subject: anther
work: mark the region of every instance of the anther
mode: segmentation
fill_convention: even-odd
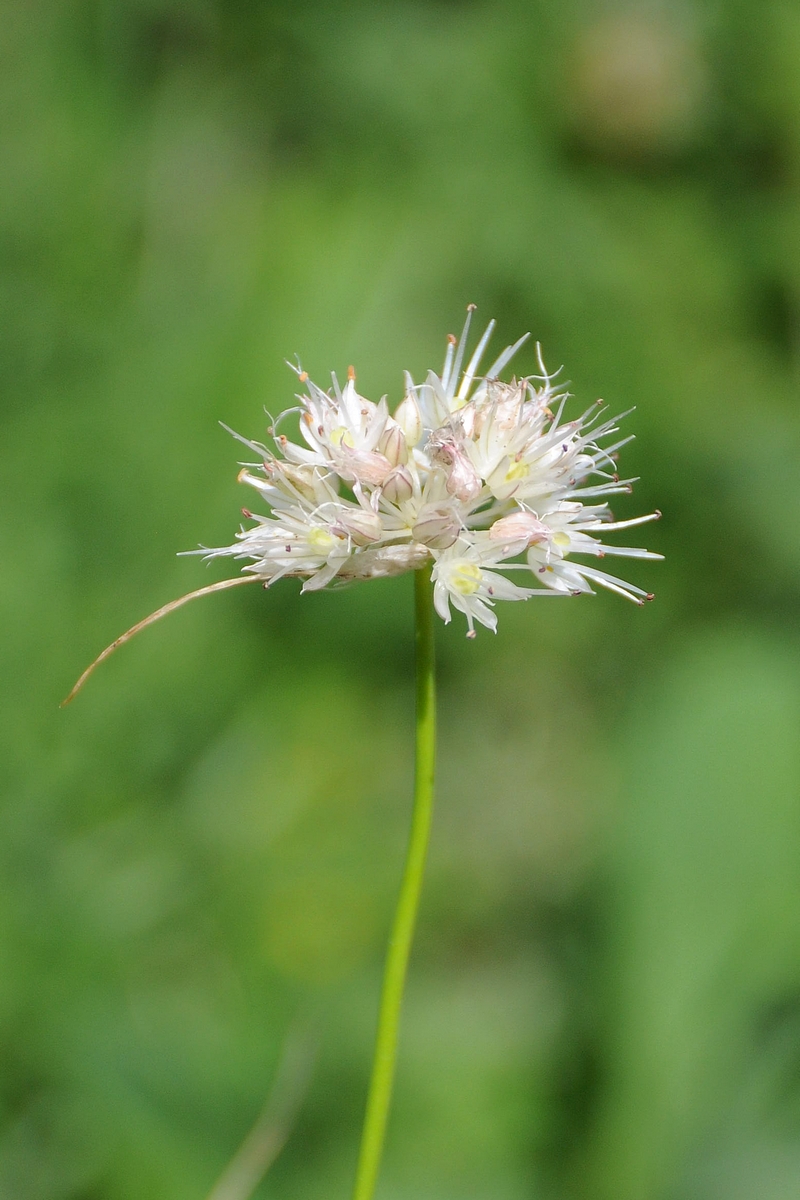
[[[324,426],[320,425],[317,428],[317,433],[321,438],[324,434]]]
[[[618,474],[614,473],[611,478],[614,483],[619,483],[620,478]]]
[[[242,468],[237,476],[237,482],[241,483],[245,481],[248,475],[247,468]]]
[[[467,305],[467,310],[468,312],[472,312],[476,311],[477,305],[473,304],[475,303],[471,303]]]
[[[655,519],[660,519],[662,515],[662,514],[661,510],[655,510],[654,515]]]
[[[241,510],[242,515],[248,520],[253,518],[252,512],[244,506]]]
[[[647,593],[646,597],[645,597],[647,601],[651,601],[655,599],[655,594],[653,593]]]
[[[308,425],[312,425],[313,419],[310,413],[307,412],[303,414],[303,421]]]
[[[467,631],[466,637],[469,639],[475,639],[476,637],[476,631],[474,629]]]
[[[285,549],[286,553],[291,553],[292,548],[290,544],[285,544]]]
[[[299,381],[304,383],[308,381],[309,377],[308,373],[304,370],[299,373],[298,377]]]
[[[348,366],[347,377],[349,381],[353,382],[356,378],[356,373],[354,365]]]
[[[452,334],[447,334],[447,340],[450,345],[455,346],[457,345],[457,340],[456,336]]]
[[[494,588],[490,586],[491,587],[488,587],[487,591],[490,596],[494,596]]]

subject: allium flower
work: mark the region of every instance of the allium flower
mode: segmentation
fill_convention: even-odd
[[[504,382],[498,376],[529,335],[506,348],[482,375],[479,368],[495,324],[492,320],[462,372],[462,366],[472,312],[471,305],[460,341],[450,335],[442,376],[430,372],[422,385],[406,374],[405,396],[392,417],[384,397],[377,405],[358,394],[353,368],[343,388],[333,374],[331,390],[323,392],[300,367],[293,368],[307,391],[298,395],[301,443],[277,432],[281,418],[270,431],[271,447],[239,438],[259,459],[242,470],[239,478],[257,491],[267,510],[262,516],[243,510],[253,525],[241,529],[234,545],[190,552],[249,560],[243,569],[269,585],[286,575],[304,578],[303,591],[415,570],[431,563],[436,611],[448,623],[451,605],[466,615],[469,637],[475,637],[474,622],[496,630],[495,602],[544,595],[577,595],[602,586],[640,604],[653,597],[640,588],[572,556],[661,558],[648,550],[604,544],[599,535],[657,519],[659,512],[621,522],[614,521],[605,497],[630,491],[632,481],[618,478],[615,454],[631,437],[615,440],[620,417],[607,418],[600,400],[577,419],[563,420],[567,396],[545,368],[537,345],[540,374]],[[509,571],[524,571],[533,586],[522,587],[505,577]]]
[[[596,584],[640,604],[652,597],[637,586],[579,560],[610,555],[652,559],[662,557],[642,549],[606,545],[599,536],[658,518],[659,512],[617,523],[608,508],[607,497],[632,490],[616,473],[616,452],[629,438],[617,439],[619,418],[607,418],[600,400],[578,419],[564,420],[567,393],[555,386],[538,350],[539,374],[503,382],[499,376],[528,335],[506,348],[484,372],[478,373],[495,323],[490,323],[462,371],[472,311],[470,306],[460,342],[450,335],[443,370],[418,385],[406,374],[405,395],[392,417],[385,399],[376,404],[358,394],[352,367],[343,389],[333,375],[331,391],[322,391],[299,366],[294,368],[306,391],[298,397],[300,441],[278,432],[282,418],[269,429],[271,447],[236,436],[257,457],[238,476],[260,495],[264,514],[243,510],[248,523],[231,546],[189,552],[247,560],[242,573],[182,596],[137,623],[108,646],[81,675],[64,703],[73,698],[96,667],[142,629],[196,598],[247,583],[270,585],[286,575],[303,578],[303,591],[415,571],[416,738],[413,812],[406,863],[387,954],[374,1055],[353,1200],[373,1200],[387,1124],[396,1059],[401,1006],[428,845],[434,789],[436,732],[434,610],[448,624],[453,607],[466,616],[469,637],[475,637],[475,622],[496,630],[495,602],[592,592]],[[507,577],[521,571],[526,587]]]

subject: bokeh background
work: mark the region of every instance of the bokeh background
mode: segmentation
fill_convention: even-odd
[[[56,706],[84,665],[116,634],[157,606],[226,573],[175,551],[230,542],[247,496],[235,481],[239,451],[218,420],[256,439],[294,393],[284,358],[297,353],[317,381],[354,363],[363,393],[400,399],[401,369],[436,369],[469,301],[498,322],[497,347],[530,328],[553,368],[564,362],[578,414],[599,395],[629,416],[624,471],[642,478],[620,517],[661,507],[665,518],[641,539],[667,559],[631,568],[658,599],[641,610],[611,595],[501,607],[499,634],[466,641],[461,621],[438,629],[441,693],[440,783],[428,881],[413,962],[380,1200],[780,1200],[800,1194],[799,362],[800,338],[800,8],[787,0],[648,3],[445,0],[272,3],[249,0],[3,0],[1,55],[2,666],[4,798],[0,828],[0,1196],[4,1200],[203,1200],[263,1106],[289,1029],[313,1029],[317,1063],[290,1141],[256,1195],[284,1200],[347,1197],[354,1169],[387,927],[401,868],[410,804],[412,716],[411,591],[409,578],[301,598],[294,583],[215,596],[177,614],[121,651],[67,711]],[[536,369],[526,346],[517,370]]]

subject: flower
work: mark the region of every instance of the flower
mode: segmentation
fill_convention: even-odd
[[[405,395],[392,417],[385,398],[376,405],[358,393],[352,367],[342,388],[334,374],[328,392],[313,383],[299,365],[292,368],[306,389],[298,398],[300,441],[277,432],[284,415],[270,429],[271,447],[238,437],[259,459],[242,469],[238,479],[254,488],[266,508],[262,516],[243,509],[250,526],[241,528],[233,545],[189,552],[248,560],[242,570],[269,586],[284,576],[302,577],[304,591],[431,567],[436,611],[447,624],[453,607],[466,615],[469,637],[475,637],[475,622],[496,630],[495,601],[591,593],[595,584],[640,604],[653,595],[576,557],[661,558],[647,550],[606,544],[599,536],[659,518],[658,511],[628,521],[615,521],[607,505],[608,496],[631,491],[632,480],[618,478],[615,454],[631,437],[616,439],[620,417],[608,418],[600,400],[577,419],[563,420],[568,394],[556,387],[537,346],[539,374],[504,382],[498,376],[529,335],[506,347],[482,375],[478,372],[495,324],[491,321],[465,367],[461,369],[474,305],[469,307],[461,340],[450,335],[442,375],[430,371],[421,385],[405,374]],[[523,587],[506,577],[510,571],[523,571],[533,586]]]

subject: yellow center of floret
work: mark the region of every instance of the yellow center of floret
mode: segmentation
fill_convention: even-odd
[[[334,548],[338,540],[325,529],[321,527],[314,527],[309,531],[307,539],[309,547],[311,550],[319,554],[326,555]]]
[[[460,594],[466,596],[474,594],[479,589],[482,579],[482,572],[479,567],[472,563],[467,562],[456,566],[452,572],[450,580],[452,588]]]
[[[506,483],[517,482],[528,477],[529,471],[528,465],[524,462],[512,462],[506,474],[505,479]]]
[[[330,441],[332,445],[339,446],[344,446],[350,449],[354,448],[354,440],[350,430],[343,426],[337,426],[332,431],[330,435]]]
[[[571,541],[570,536],[564,532],[556,532],[552,537],[553,544],[563,548],[569,546]]]

